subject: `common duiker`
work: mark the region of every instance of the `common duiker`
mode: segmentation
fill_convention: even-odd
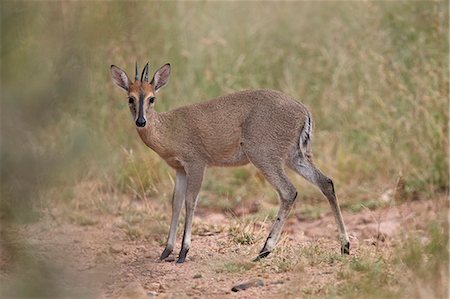
[[[155,106],[157,93],[167,84],[170,72],[170,64],[166,64],[156,71],[151,81],[148,80],[148,62],[139,79],[137,64],[134,82],[131,82],[125,72],[116,66],[111,65],[111,75],[113,82],[127,93],[130,111],[135,122],[137,131],[143,142],[154,151],[176,171],[176,178],[172,201],[172,218],[166,246],[159,259],[166,259],[173,251],[180,212],[185,202],[186,213],[182,246],[176,263],[181,263],[185,261],[190,245],[193,216],[206,167],[217,166],[237,166],[252,163],[275,188],[279,196],[281,204],[278,214],[266,241],[256,260],[266,257],[273,249],[279,238],[284,223],[297,196],[296,189],[284,171],[287,166],[318,187],[328,200],[333,211],[338,227],[342,254],[349,254],[350,244],[334,190],[333,181],[316,168],[313,162],[310,148],[313,129],[313,121],[310,112],[305,106],[286,94],[272,90],[248,90],[234,93],[201,103],[182,107],[163,113],[156,113]]]

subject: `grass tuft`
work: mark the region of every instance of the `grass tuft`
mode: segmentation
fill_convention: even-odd
[[[218,266],[215,270],[216,273],[241,273],[249,270],[256,266],[256,263],[252,262],[226,262],[222,265]]]

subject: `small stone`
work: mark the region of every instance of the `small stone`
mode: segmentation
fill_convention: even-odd
[[[193,297],[195,294],[195,292],[191,290],[187,290],[186,293],[187,296],[189,297]]]
[[[202,274],[198,273],[194,275],[193,278],[196,279],[202,278]]]
[[[245,290],[251,287],[260,287],[264,286],[264,282],[260,279],[256,279],[248,282],[242,283],[234,286],[231,290],[234,292]]]
[[[164,293],[166,291],[167,287],[164,285],[160,283],[159,286],[158,290],[160,291],[158,292]]]
[[[109,251],[112,253],[121,253],[123,250],[122,246],[121,246],[118,244],[114,244],[109,247]]]
[[[156,297],[158,293],[153,291],[151,291],[147,293],[147,297],[152,298],[152,297]]]
[[[163,260],[166,262],[174,262],[175,261],[175,257],[171,256],[170,256],[165,259]]]
[[[157,282],[153,282],[148,284],[145,286],[152,290],[157,290],[159,289],[159,285],[161,285]]]
[[[382,193],[382,194],[380,198],[382,202],[387,203],[391,202],[394,198],[395,194],[396,193],[394,189],[389,189]]]
[[[147,299],[148,297],[147,293],[141,284],[137,281],[133,281],[124,287],[120,293],[118,299]]]

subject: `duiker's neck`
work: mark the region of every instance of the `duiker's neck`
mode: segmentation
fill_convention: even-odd
[[[148,146],[157,152],[162,146],[159,133],[161,130],[162,120],[159,114],[152,108],[147,114],[147,125],[143,128],[137,128],[137,131],[143,142]]]

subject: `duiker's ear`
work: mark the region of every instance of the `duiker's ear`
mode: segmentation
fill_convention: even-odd
[[[164,65],[161,68],[156,71],[151,82],[151,84],[154,88],[155,92],[157,92],[168,83],[168,79],[170,74],[170,64],[168,63]]]
[[[114,84],[123,89],[127,92],[129,91],[130,81],[126,73],[115,65],[111,65],[111,77]]]

